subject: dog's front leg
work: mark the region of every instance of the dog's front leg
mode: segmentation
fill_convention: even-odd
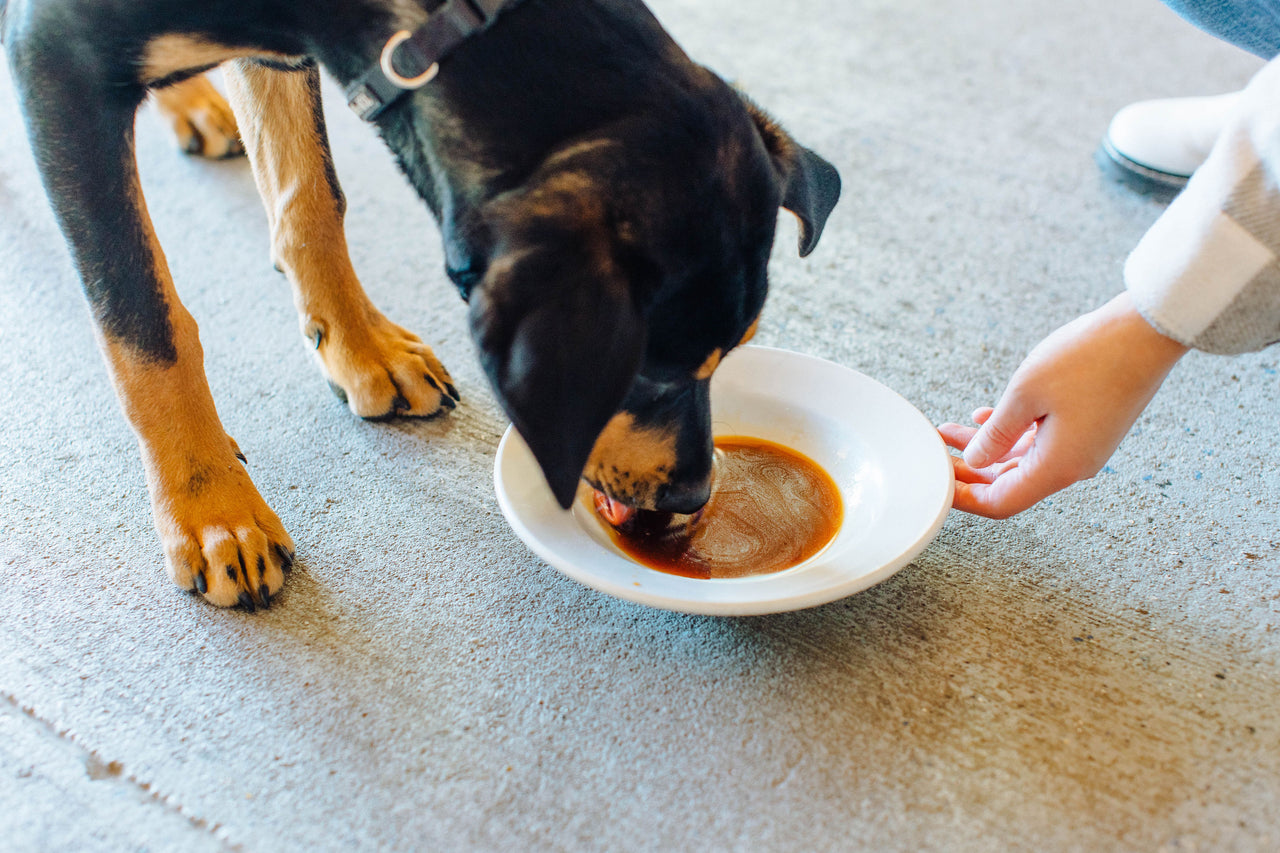
[[[173,581],[221,606],[267,606],[293,561],[293,544],[278,518],[259,494],[241,463],[243,458],[219,420],[203,369],[203,356],[195,321],[179,300],[143,200],[133,150],[133,121],[144,92],[142,86],[123,86],[100,79],[83,54],[60,50],[66,39],[42,37],[34,27],[25,37],[7,46],[37,162],[64,235],[70,245],[97,328],[97,336],[122,407],[139,440],[157,526]]]
[[[229,94],[269,219],[274,262],[290,277],[303,334],[316,352],[325,378],[354,413],[370,419],[402,415],[428,416],[454,407],[458,396],[448,372],[420,338],[388,320],[366,296],[349,259],[343,226],[345,201],[334,170],[323,119],[318,68],[311,62],[291,71],[249,60],[238,60],[223,66]]]

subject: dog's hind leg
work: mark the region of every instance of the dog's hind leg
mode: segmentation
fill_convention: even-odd
[[[283,573],[292,563],[293,544],[278,518],[261,497],[244,468],[239,449],[220,423],[203,368],[203,356],[195,321],[180,302],[143,200],[134,154],[133,131],[135,113],[145,94],[142,85],[104,80],[92,45],[67,43],[56,18],[28,27],[7,48],[34,151],[47,192],[73,254],[97,328],[97,336],[122,408],[137,435],[149,485],[154,520],[160,534],[170,575],[181,587],[197,590],[216,605],[264,606],[283,583]]]
[[[312,62],[291,70],[247,60],[236,60],[224,66],[225,79],[268,216],[274,261],[290,278],[304,336],[315,350],[325,379],[354,413],[370,419],[402,415],[427,416],[455,407],[458,396],[448,372],[420,338],[388,320],[366,296],[349,259],[343,226],[345,200],[333,167],[321,105],[319,71]]]
[[[171,128],[181,149],[188,153],[214,159],[223,159],[242,155],[244,151],[232,109],[207,76],[203,74],[154,90],[152,94],[154,103]]]

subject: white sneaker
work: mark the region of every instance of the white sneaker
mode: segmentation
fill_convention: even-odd
[[[1181,189],[1197,168],[1204,162],[1240,95],[1234,92],[1216,96],[1161,99],[1138,102],[1121,109],[1113,119],[1099,149],[1098,162],[1106,171],[1138,192],[1158,196],[1171,196]]]

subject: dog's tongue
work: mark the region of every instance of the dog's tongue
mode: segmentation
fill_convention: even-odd
[[[596,510],[604,520],[615,527],[621,526],[635,514],[636,510],[609,497],[599,490],[594,490],[594,502]]]

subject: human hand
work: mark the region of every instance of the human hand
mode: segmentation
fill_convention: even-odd
[[[1102,468],[1188,347],[1157,332],[1138,312],[1126,292],[1104,306],[1063,326],[1037,345],[1017,369],[995,408],[979,408],[972,416],[979,429],[948,422],[937,428],[947,445],[963,452],[953,460],[956,482],[954,508],[996,519],[1011,517],[1077,481],[1092,477]]]

